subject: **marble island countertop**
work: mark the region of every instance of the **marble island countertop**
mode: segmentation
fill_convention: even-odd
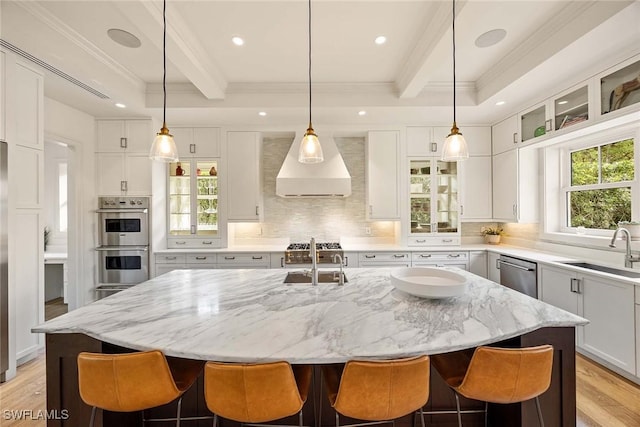
[[[34,328],[35,333],[82,333],[102,341],[137,350],[162,349],[167,355],[204,360],[233,361],[257,361],[286,360],[292,363],[324,363],[343,362],[355,358],[384,358],[441,353],[504,340],[545,327],[573,326],[587,323],[584,319],[459,269],[452,269],[468,278],[469,284],[465,295],[451,299],[431,300],[411,296],[393,288],[389,278],[391,268],[347,269],[348,283],[343,286],[332,284],[283,284],[286,272],[278,270],[176,270],[73,311]]]

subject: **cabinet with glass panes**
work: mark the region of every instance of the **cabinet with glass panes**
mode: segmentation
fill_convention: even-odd
[[[215,247],[220,247],[218,208],[218,194],[219,196],[217,161],[211,160],[197,160],[193,159],[169,164],[168,173],[168,247],[174,248]]]
[[[460,241],[456,239],[425,239],[435,236],[459,235],[459,222],[458,205],[459,199],[458,188],[458,173],[457,162],[445,162],[432,157],[423,159],[414,159],[409,161],[410,182],[409,213],[410,217],[409,238],[409,244],[454,244]]]

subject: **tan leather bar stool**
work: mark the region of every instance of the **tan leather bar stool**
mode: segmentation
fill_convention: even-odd
[[[291,365],[284,361],[275,362],[259,364],[250,364],[207,362],[204,369],[205,387],[205,400],[208,408],[214,415],[214,427],[216,427],[218,416],[245,424],[256,425],[281,419],[295,414],[299,414],[299,426],[303,425],[302,409],[307,398],[312,376],[312,365]]]
[[[478,347],[473,353],[466,351],[431,356],[433,366],[453,390],[456,400],[458,424],[462,427],[461,413],[469,413],[478,411],[460,411],[459,395],[472,399],[485,402],[485,418],[485,426],[487,422],[487,413],[488,403],[509,404],[535,399],[540,426],[544,426],[542,414],[538,397],[548,389],[550,385],[553,361],[553,348],[550,344],[526,348],[510,348]],[[436,414],[439,412],[421,412]]]
[[[172,358],[167,359],[161,351],[151,351],[120,354],[80,353],[77,357],[79,389],[82,400],[93,407],[89,426],[93,426],[97,408],[117,412],[137,412],[163,405],[178,399],[177,413],[176,418],[163,419],[163,421],[176,421],[176,426],[180,426],[181,416],[181,399],[183,394],[195,381],[202,370],[205,362],[192,360]],[[157,418],[142,421],[159,421]]]
[[[419,410],[427,403],[429,396],[429,386],[430,364],[428,355],[409,358],[392,360],[370,361],[349,361],[344,366],[330,365],[323,366],[323,376],[326,384],[328,398],[336,413],[336,426],[340,425],[339,415],[367,421],[356,425],[391,423],[396,419]],[[421,423],[424,427],[424,419],[421,414]]]

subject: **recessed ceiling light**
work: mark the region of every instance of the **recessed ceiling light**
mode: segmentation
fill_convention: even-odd
[[[139,38],[132,34],[124,30],[120,29],[109,29],[107,32],[108,36],[115,42],[123,46],[131,48],[137,48],[141,46],[141,42]]]
[[[119,108],[126,108],[126,105],[122,103],[115,103],[115,106]]]
[[[364,116],[368,113],[366,111],[362,110],[358,112],[358,115],[360,116]]]
[[[563,101],[560,101],[559,100],[558,105],[563,105],[568,103],[568,101],[566,100],[561,100]]]
[[[483,48],[492,46],[498,43],[504,39],[506,35],[506,30],[502,29],[495,29],[486,32],[480,35],[475,41],[475,45],[478,47]]]
[[[497,101],[495,105],[498,106],[504,105],[507,102],[503,101]]]
[[[386,36],[380,35],[381,36],[377,36],[374,41],[377,45],[381,45],[385,43],[387,40]]]
[[[232,41],[236,46],[240,46],[244,45],[245,42],[244,41],[241,37],[237,36],[233,36],[235,37],[232,37]]]
[[[261,110],[258,114],[261,116],[266,116],[267,114],[266,112],[262,111]]]

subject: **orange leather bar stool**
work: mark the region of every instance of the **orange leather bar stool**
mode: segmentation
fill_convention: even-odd
[[[462,426],[461,413],[477,412],[479,411],[460,411],[459,395],[472,399],[485,402],[485,426],[487,422],[487,411],[488,403],[509,404],[535,399],[540,426],[544,426],[542,414],[538,397],[548,389],[550,385],[553,361],[553,348],[550,344],[535,347],[510,349],[489,347],[479,347],[472,353],[467,351],[431,356],[433,366],[452,389],[455,394],[459,427]]]
[[[207,362],[204,369],[205,385],[205,400],[208,408],[214,415],[214,427],[216,427],[218,416],[245,424],[256,425],[281,419],[299,413],[299,426],[303,425],[302,408],[307,398],[312,376],[312,365],[291,365],[284,361],[256,364],[246,364]]]
[[[323,375],[327,390],[328,398],[336,413],[336,426],[340,425],[339,415],[367,421],[356,425],[391,423],[396,419],[419,410],[427,403],[429,396],[430,361],[427,355],[410,358],[392,360],[370,361],[348,361],[343,370],[341,365],[329,365],[323,366]],[[421,414],[421,422],[424,427],[424,419]]]
[[[202,370],[204,362],[192,360],[171,358],[167,359],[161,351],[150,351],[120,354],[80,353],[77,359],[80,396],[85,403],[92,406],[90,426],[93,426],[97,408],[117,412],[136,412],[167,404],[178,398],[177,417],[164,420],[169,421],[176,420],[176,426],[180,426],[181,414],[181,396],[195,381]]]

